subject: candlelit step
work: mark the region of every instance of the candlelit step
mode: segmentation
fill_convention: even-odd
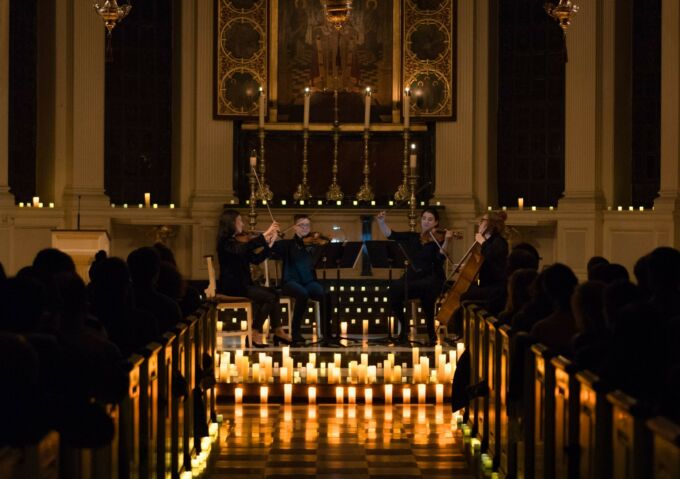
[[[307,406],[280,406],[270,405],[219,406],[218,412],[223,418],[220,433],[220,451],[209,478],[348,478],[389,479],[410,478],[440,478],[473,479],[466,466],[462,450],[462,437],[458,429],[458,421],[447,406],[341,406],[329,405]]]

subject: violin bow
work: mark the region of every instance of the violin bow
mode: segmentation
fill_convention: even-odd
[[[428,232],[434,242],[438,247],[440,252],[445,258],[453,267],[457,267],[457,265],[453,262],[449,256],[443,248],[443,242],[441,243],[438,242],[432,231],[432,229],[431,228]]]

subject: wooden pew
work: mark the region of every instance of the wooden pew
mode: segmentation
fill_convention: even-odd
[[[479,342],[477,314],[478,306],[471,303],[464,304],[464,313],[465,347],[469,354],[470,360],[470,385],[479,381],[479,363],[478,354]],[[472,436],[476,435],[478,426],[478,415],[477,402],[472,400],[466,409],[464,418],[471,430]]]
[[[142,353],[145,359],[140,368],[140,426],[139,433],[140,455],[140,477],[144,479],[156,474],[157,462],[158,419],[159,385],[159,373],[158,356],[163,346],[157,343],[151,343],[143,348]]]
[[[576,378],[577,366],[562,355],[551,359],[555,372],[554,406],[555,442],[555,479],[578,479],[579,475],[578,466],[578,445],[579,435],[578,431],[579,405],[579,383]]]
[[[156,457],[156,477],[162,479],[172,471],[172,433],[173,429],[172,418],[172,403],[173,399],[172,388],[173,356],[173,349],[175,341],[175,334],[171,332],[167,332],[162,336],[161,347],[158,356],[158,425]]]
[[[186,381],[188,389],[188,394],[183,404],[184,408],[183,435],[183,455],[184,471],[191,471],[191,461],[193,454],[195,445],[194,436],[194,411],[193,392],[196,386],[195,363],[194,359],[195,355],[197,332],[196,333],[197,321],[195,317],[190,317],[184,320],[187,328],[184,338],[184,345],[185,349],[184,362],[184,377]]]
[[[487,351],[487,381],[489,390],[489,394],[487,402],[487,410],[488,444],[487,453],[492,460],[495,468],[498,468],[500,457],[500,435],[501,423],[500,400],[501,393],[500,388],[500,351],[501,343],[500,334],[498,330],[498,320],[490,315],[486,320],[487,338],[488,342]]]
[[[612,444],[613,477],[619,479],[640,479],[652,477],[652,434],[645,424],[646,418],[643,409],[637,400],[618,390],[607,394],[607,399],[611,405],[612,411],[612,428],[611,432]]]
[[[510,374],[510,363],[512,355],[512,328],[506,325],[504,325],[498,328],[498,341],[497,348],[499,351],[499,359],[497,379],[497,389],[499,436],[499,459],[498,463],[499,473],[501,477],[515,476],[516,472],[516,434],[513,428],[517,428],[517,418],[511,416],[508,412],[509,405],[508,400],[508,393]]]
[[[536,405],[534,356],[531,350],[531,346],[535,341],[526,333],[522,332],[515,335],[513,356],[517,362],[522,361],[523,373],[522,388],[522,399],[520,403],[520,413],[519,417],[520,435],[517,445],[517,479],[534,479],[535,427],[535,411]],[[521,365],[511,363],[511,370]],[[519,388],[518,384],[513,386]]]
[[[478,309],[475,318],[477,336],[476,363],[476,377],[472,384],[485,380],[488,382],[488,367],[489,363],[488,356],[488,348],[489,344],[486,318],[487,312],[482,309]],[[488,436],[489,432],[488,417],[488,411],[489,401],[487,397],[476,397],[473,402],[477,418],[477,428],[473,431],[481,443],[481,451],[484,452],[488,450]]]
[[[57,479],[59,476],[59,467],[60,447],[59,434],[55,431],[49,431],[37,444],[20,448],[4,447],[0,448],[0,478],[5,479]]]
[[[185,403],[188,399],[189,392],[185,374],[187,350],[186,349],[186,338],[188,327],[186,323],[178,323],[174,331],[176,339],[173,344],[172,353],[173,374],[172,383],[171,422],[171,435],[172,439],[171,446],[171,473],[173,477],[180,475],[184,468],[185,462],[185,443],[184,439],[185,423]]]
[[[606,389],[599,377],[588,370],[575,373],[580,385],[579,412],[579,477],[587,478],[610,479],[611,473],[611,405],[606,398]]]
[[[140,471],[140,446],[139,442],[140,420],[139,414],[140,408],[140,368],[145,359],[141,356],[133,354],[126,361],[129,373],[129,384],[128,395],[121,400],[120,409],[119,434],[119,475],[121,479],[137,478]]]
[[[544,478],[549,479],[553,478],[555,473],[554,460],[555,436],[555,418],[554,414],[555,402],[554,392],[555,388],[555,372],[550,360],[554,354],[541,343],[532,345],[531,349],[534,356],[534,438],[534,476],[538,479]]]
[[[658,416],[647,421],[647,424],[653,435],[653,472],[651,477],[654,479],[677,479],[680,475],[680,426],[664,417]]]

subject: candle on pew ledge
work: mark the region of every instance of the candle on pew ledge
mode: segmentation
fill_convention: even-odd
[[[436,384],[435,387],[436,398],[436,402],[437,404],[441,404],[443,403],[444,391],[444,385],[442,384]]]
[[[412,367],[415,367],[418,363],[419,365],[419,348],[417,347],[413,347],[412,350]]]
[[[260,389],[260,400],[261,404],[266,404],[268,401],[268,394],[269,390],[268,386],[261,386]]]
[[[144,195],[144,205],[146,208],[150,208],[151,206],[151,196],[150,192],[145,192]]]
[[[352,386],[348,386],[348,403],[351,404],[356,404],[356,387]]]
[[[309,387],[308,388],[308,398],[309,404],[316,404],[316,387],[312,386],[311,386]]]
[[[419,384],[417,385],[418,389],[418,401],[421,405],[422,404],[426,402],[426,384]]]
[[[403,404],[410,404],[411,398],[411,390],[409,386],[403,386],[402,391],[402,400]]]
[[[344,402],[344,387],[340,386],[336,387],[336,403],[339,404],[343,404]]]
[[[243,399],[243,388],[241,387],[236,387],[234,390],[234,398],[235,404],[241,404]]]
[[[289,405],[292,401],[292,384],[284,384],[284,403]]]
[[[367,387],[364,391],[364,395],[365,403],[366,405],[370,405],[372,404],[373,396],[373,392],[371,387]]]
[[[385,404],[392,404],[393,396],[393,385],[391,384],[385,384],[384,386]]]

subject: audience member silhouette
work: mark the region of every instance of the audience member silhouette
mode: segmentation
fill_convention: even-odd
[[[511,274],[508,280],[508,284],[507,301],[504,310],[498,315],[498,320],[503,324],[511,325],[514,316],[531,300],[530,287],[538,275],[536,269],[518,269]]]
[[[601,256],[592,256],[587,263],[587,279],[592,281],[592,274],[594,269],[599,266],[603,264],[608,264],[609,262],[607,259]]]
[[[530,294],[531,298],[518,312],[513,315],[511,322],[512,329],[518,332],[529,332],[535,323],[546,317],[553,312],[553,306],[552,301],[545,292],[542,279],[545,274],[545,269],[535,278],[530,287]]]
[[[627,270],[623,265],[615,263],[602,263],[593,267],[588,280],[601,282],[605,284],[611,284],[618,281],[629,281],[629,275]]]
[[[572,339],[572,346],[573,358],[579,367],[586,368],[596,373],[601,373],[602,363],[608,352],[610,343],[610,335],[606,322],[604,312],[604,296],[605,284],[594,281],[589,281],[577,286],[571,299],[572,312],[578,333]]]
[[[194,288],[188,285],[178,267],[172,250],[165,245],[157,242],[152,247],[159,253],[160,259],[160,270],[157,285],[158,291],[175,300],[180,307],[183,317],[187,317],[198,309],[201,304],[201,297],[199,292]]]

